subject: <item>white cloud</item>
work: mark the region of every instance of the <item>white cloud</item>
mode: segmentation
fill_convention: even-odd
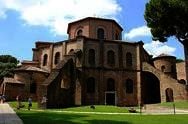
[[[144,44],[144,48],[149,52],[149,54],[153,55],[155,57],[163,53],[165,54],[172,55],[176,55],[174,53],[176,49],[176,48],[169,46],[164,43],[162,43],[158,41],[152,41],[152,42]]]
[[[117,0],[1,0],[3,7],[0,6],[0,15],[4,15],[6,14],[6,10],[10,10],[8,9],[14,10],[20,13],[20,18],[24,20],[28,25],[34,25],[39,26],[37,25],[49,27],[54,33],[60,35],[64,35],[66,34],[67,26],[68,23],[84,17],[93,16],[95,15],[101,17],[108,17],[115,18],[115,17],[121,10],[121,8],[117,2]]]
[[[149,28],[146,26],[142,26],[140,27],[134,28],[127,33],[124,34],[124,38],[127,39],[131,40],[132,39],[136,37],[147,36],[151,36],[150,28]]]
[[[5,7],[2,1],[0,0],[0,20],[2,18],[6,18],[5,12],[5,8],[3,7]]]

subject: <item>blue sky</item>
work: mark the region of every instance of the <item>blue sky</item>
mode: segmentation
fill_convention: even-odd
[[[157,41],[153,42],[151,38],[150,28],[147,28],[146,23],[144,19],[144,15],[145,3],[149,0],[0,0],[0,54],[8,54],[12,55],[16,57],[20,60],[32,60],[32,49],[35,45],[35,41],[50,41],[52,42],[66,40],[67,36],[66,34],[66,30],[68,22],[74,21],[78,19],[90,16],[93,16],[105,18],[110,18],[114,19],[122,26],[124,30],[122,35],[124,40],[131,41],[139,41],[141,40],[145,43],[144,48],[151,54],[155,56],[164,53],[174,55],[178,58],[184,58],[184,55],[182,45],[174,38],[170,38],[167,43],[163,44]]]

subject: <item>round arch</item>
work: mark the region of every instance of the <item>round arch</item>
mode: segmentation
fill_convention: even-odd
[[[149,72],[143,72],[142,75],[141,93],[142,95],[142,102],[145,104],[159,103],[161,102],[160,87],[160,82],[159,80],[153,73]]]
[[[79,26],[78,29],[77,27],[74,33],[74,37],[81,36],[85,35],[84,34],[84,27],[83,26]]]
[[[173,102],[174,100],[173,93],[173,89],[172,88],[168,88],[165,90],[166,98],[166,102]]]

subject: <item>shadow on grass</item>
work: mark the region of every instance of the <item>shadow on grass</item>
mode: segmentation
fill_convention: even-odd
[[[22,120],[23,120],[24,124],[79,124],[83,123],[94,124],[131,124],[131,123],[124,121],[123,122],[115,120],[111,120],[97,119],[91,115],[87,115],[73,114],[62,113],[46,112],[42,112],[24,111],[17,111],[17,113]],[[99,116],[101,116],[100,114]]]
[[[109,120],[88,120],[86,121],[90,124],[132,124],[132,123],[124,121],[123,122],[119,121]]]
[[[85,116],[75,115],[65,114],[53,113],[37,112],[19,112],[17,113],[19,117],[23,120],[24,124],[65,124],[63,123],[68,124],[76,124],[76,122],[74,122],[74,120],[76,121],[77,118],[80,118]]]

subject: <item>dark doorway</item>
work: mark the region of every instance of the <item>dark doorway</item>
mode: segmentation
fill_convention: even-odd
[[[173,90],[171,88],[167,88],[165,91],[166,95],[166,102],[173,102],[174,101],[173,94]]]
[[[115,88],[115,83],[114,79],[110,78],[108,78],[107,81],[106,89],[105,96],[105,101],[106,105],[115,105],[116,104],[115,102],[116,100],[114,99],[116,99],[115,95],[116,97],[115,93],[116,95]]]
[[[115,105],[115,92],[106,92],[106,105]]]
[[[142,90],[141,88],[142,96],[142,101],[144,104],[148,104],[159,103],[161,102],[160,91],[160,83],[158,78],[153,74],[149,72],[143,72],[142,75],[142,82],[141,86]]]

